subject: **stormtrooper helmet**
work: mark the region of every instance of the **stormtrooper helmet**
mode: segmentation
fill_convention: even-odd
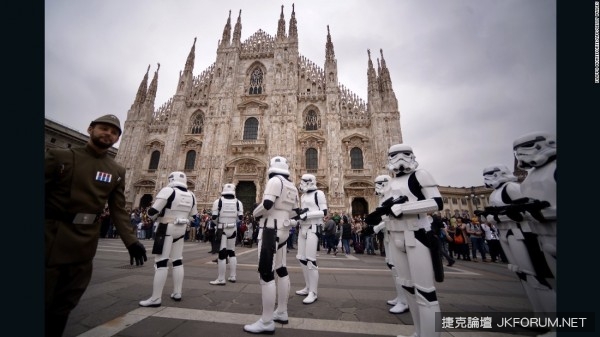
[[[517,181],[518,179],[509,169],[507,166],[499,164],[489,166],[483,169],[483,173],[484,183],[487,188],[491,188],[495,189],[501,186],[503,183],[511,181]]]
[[[270,159],[270,166],[267,173],[270,175],[273,174],[278,174],[285,175],[289,176],[289,166],[286,158],[280,156],[276,156]]]
[[[387,189],[387,187],[391,178],[389,175],[380,175],[376,177],[374,182],[375,186],[375,195],[380,196],[380,197],[384,195]]]
[[[546,164],[550,158],[556,155],[556,139],[551,135],[544,132],[532,132],[516,139],[513,143],[513,148],[515,157],[517,160],[517,166],[522,169],[528,169],[534,167],[540,167]]]
[[[230,183],[226,183],[228,184],[224,184],[223,189],[221,193],[221,195],[231,195],[235,197],[235,185]]]
[[[415,161],[415,156],[411,147],[407,145],[403,144],[395,144],[390,147],[388,153],[388,163],[387,168],[395,174],[402,173],[409,173],[415,170],[418,166],[418,162]]]
[[[179,171],[175,171],[175,172],[170,173],[168,177],[168,186],[173,187],[177,186],[185,188],[187,188],[187,178],[185,173]]]
[[[314,175],[310,174],[303,174],[301,178],[301,183],[300,181],[299,189],[301,192],[305,192],[312,191],[317,189],[316,181],[316,177]]]

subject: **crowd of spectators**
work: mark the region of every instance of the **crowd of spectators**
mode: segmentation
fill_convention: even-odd
[[[500,234],[495,226],[489,223],[481,223],[477,217],[455,216],[449,217],[439,217],[443,224],[444,232],[441,242],[441,247],[446,256],[450,256],[449,262],[454,260],[508,263],[498,239]],[[346,255],[351,254],[386,255],[383,243],[383,231],[375,234],[372,227],[367,225],[364,220],[365,214],[348,215],[344,212],[340,213],[334,212],[330,217],[335,223],[335,231],[331,231],[329,241],[322,226],[319,230],[319,247],[330,252],[342,252]],[[210,253],[216,254],[218,249],[215,245],[215,227],[210,210],[203,209],[189,226],[186,232],[185,241],[214,243]],[[141,207],[130,210],[131,218],[131,224],[139,239],[148,240],[154,240],[154,223],[146,214],[147,208]],[[258,224],[254,219],[251,211],[246,211],[242,220],[237,222],[237,232],[236,245],[257,244]],[[110,213],[107,207],[101,216],[101,238],[118,238],[118,234],[110,218]],[[287,243],[288,251],[296,248],[298,228],[291,228],[291,232]],[[355,249],[359,241],[365,251]]]

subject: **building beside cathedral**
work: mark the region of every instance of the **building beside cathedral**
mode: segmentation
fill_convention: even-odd
[[[156,108],[155,101],[158,86],[160,63],[156,68],[148,85],[150,66],[143,78],[123,126],[123,134],[116,159],[126,167],[126,195],[128,207],[150,206],[154,195],[166,184],[168,173],[181,170],[187,174],[189,188],[197,195],[199,208],[210,209],[214,200],[220,196],[223,184],[235,183],[237,196],[249,212],[260,199],[266,183],[270,157],[285,156],[290,164],[291,180],[297,184],[304,172],[317,176],[318,188],[326,192],[329,211],[356,214],[367,214],[377,206],[373,181],[377,175],[389,173],[385,168],[388,148],[393,144],[402,143],[400,112],[382,49],[375,56],[369,51],[364,55],[368,96],[365,101],[338,82],[338,70],[332,35],[328,26],[324,41],[325,64],[316,64],[299,53],[299,34],[293,5],[287,27],[282,5],[277,31],[274,36],[260,29],[245,40],[241,41],[242,25],[241,10],[233,27],[230,12],[217,48],[216,59],[207,69],[194,70],[195,38],[179,79],[177,89],[167,102]],[[456,189],[457,196],[487,196],[492,191],[479,187],[471,190]],[[447,214],[456,210],[452,202],[454,192],[449,190]]]

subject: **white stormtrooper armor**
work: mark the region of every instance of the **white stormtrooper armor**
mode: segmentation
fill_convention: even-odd
[[[287,161],[284,157],[276,156],[271,159],[268,171],[269,179],[264,190],[263,198],[253,211],[253,216],[259,220],[258,247],[259,263],[258,269],[260,278],[262,301],[262,315],[258,321],[244,326],[245,331],[255,333],[273,333],[275,329],[275,321],[284,324],[288,324],[287,304],[290,286],[290,281],[286,266],[287,241],[292,217],[296,215],[294,209],[299,207],[299,201],[298,192],[293,183],[288,180],[289,174],[289,167]],[[278,276],[275,281],[275,272]]]
[[[296,257],[299,261],[302,269],[305,282],[305,286],[303,289],[296,291],[296,295],[307,296],[303,301],[304,304],[310,304],[317,300],[317,293],[319,275],[316,257],[319,239],[317,235],[317,230],[318,226],[323,224],[323,218],[327,213],[327,203],[325,195],[323,191],[317,189],[316,177],[311,174],[304,174],[301,178],[299,189],[303,193],[301,197],[301,210],[306,208],[309,210],[300,216],[299,222],[300,227],[298,239],[298,251]]]
[[[408,306],[406,296],[402,287],[403,282],[398,276],[398,269],[393,259],[393,254],[386,254],[385,261],[388,267],[391,271],[393,281],[396,287],[396,298],[387,301],[387,304],[392,305],[389,312],[396,314],[405,312],[409,309]],[[378,175],[374,182],[375,193],[379,198],[379,207],[385,199],[389,191],[389,184],[392,179],[389,175]],[[390,234],[387,232],[385,224],[388,219],[388,216],[383,216],[381,223],[375,226],[374,229],[375,233],[379,233],[382,229],[384,232],[383,244],[386,252],[390,252],[390,247],[389,240]]]
[[[547,273],[547,265],[536,251],[540,251],[537,240],[532,232],[529,219],[517,222],[507,216],[501,214],[496,217],[487,214],[486,220],[495,224],[499,231],[500,244],[509,262],[508,268],[516,273],[519,278],[535,312],[556,312],[556,301],[555,294],[545,277],[540,277],[539,273]],[[484,168],[483,175],[486,186],[495,188],[488,198],[491,207],[505,207],[517,200],[524,198],[521,187],[507,166],[496,164]]]
[[[542,220],[528,215],[527,219],[531,223],[532,231],[538,235],[540,245],[552,273],[556,278],[556,262],[557,248],[556,243],[557,221],[556,166],[557,146],[555,137],[549,133],[541,132],[533,132],[520,137],[513,142],[514,153],[518,166],[523,169],[528,169],[528,175],[521,184],[521,191],[524,196],[533,200],[549,202],[549,206],[541,209]]]
[[[172,260],[172,267],[174,288],[170,298],[176,301],[181,301],[182,285],[184,274],[182,259],[185,232],[191,218],[198,213],[195,195],[187,189],[187,182],[186,175],[182,172],[172,172],[169,176],[169,182],[168,186],[160,190],[154,203],[148,211],[148,215],[158,223],[153,250],[155,257],[155,271],[152,296],[147,300],[138,302],[141,307],[157,307],[161,305],[162,292],[168,275],[168,260]]]
[[[427,231],[430,231],[431,225],[427,218],[427,213],[441,210],[443,206],[441,196],[436,183],[428,172],[421,169],[417,170],[418,165],[411,147],[403,144],[397,144],[391,146],[388,152],[388,169],[391,174],[392,178],[389,184],[389,191],[384,195],[385,200],[391,197],[395,199],[401,196],[407,196],[409,201],[391,206],[391,213],[385,223],[386,229],[390,235],[389,250],[391,261],[397,269],[397,280],[402,286],[414,323],[416,336],[431,337],[440,336],[441,326],[437,328],[430,322],[435,322],[435,313],[441,311],[436,293],[432,254],[429,248]]]
[[[557,205],[556,182],[556,142],[553,136],[542,132],[535,132],[521,137],[514,141],[514,154],[518,161],[518,166],[523,169],[529,169],[527,177],[521,184],[521,190],[524,196],[536,200],[547,201],[551,206],[541,209],[542,217],[546,220],[542,223],[535,219],[531,221],[535,227],[534,231],[541,237],[544,252],[549,260],[548,262],[556,275],[555,265],[556,253],[556,213]]]
[[[225,279],[227,260],[229,258],[230,275],[227,281],[235,283],[236,281],[237,258],[235,254],[235,244],[237,232],[236,222],[242,219],[243,215],[243,205],[235,196],[235,184],[228,183],[223,186],[221,197],[214,201],[212,207],[212,217],[217,223],[217,239],[220,243],[217,263],[218,267],[218,276],[216,280],[208,282],[212,285],[226,285]]]

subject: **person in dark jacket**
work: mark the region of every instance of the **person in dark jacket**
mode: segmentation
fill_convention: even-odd
[[[350,242],[352,239],[352,227],[347,218],[345,216],[341,224],[342,228],[342,232],[341,236],[343,249],[346,255],[350,254]]]
[[[45,337],[58,337],[62,336],[70,313],[76,306],[89,284],[92,274],[92,263],[99,240],[101,223],[100,216],[107,206],[114,224],[130,255],[130,264],[142,265],[147,259],[145,247],[138,240],[130,224],[130,216],[125,208],[125,168],[108,156],[108,149],[117,142],[121,134],[120,122],[115,115],[105,115],[92,121],[87,130],[90,136],[86,146],[69,149],[52,149],[47,151],[45,157]]]

